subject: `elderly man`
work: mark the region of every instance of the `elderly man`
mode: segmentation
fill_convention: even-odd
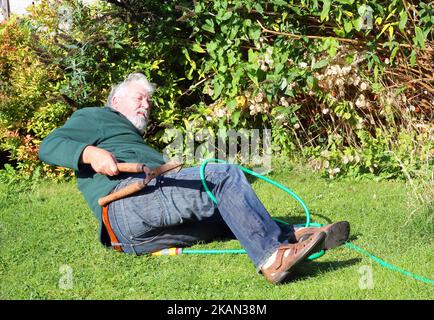
[[[103,244],[122,252],[133,254],[144,254],[175,246],[189,246],[200,241],[211,241],[219,237],[234,237],[238,239],[257,269],[272,283],[280,283],[286,280],[293,268],[314,252],[335,247],[345,242],[349,233],[348,222],[340,222],[320,228],[307,228],[295,230],[290,226],[278,224],[273,220],[255,194],[241,170],[235,165],[208,165],[205,180],[218,201],[218,206],[213,203],[202,186],[198,168],[186,168],[176,173],[169,173],[152,180],[144,189],[131,196],[115,201],[104,207],[99,206],[97,199],[144,178],[144,174],[119,173],[117,163],[143,163],[150,168],[164,164],[163,155],[146,145],[142,137],[146,129],[151,109],[150,99],[154,89],[143,74],[131,74],[121,83],[113,87],[108,100],[108,108],[86,108],[76,111],[64,125],[51,133],[41,144],[39,154],[41,159],[50,164],[72,168],[76,172],[78,186],[99,222],[100,239]]]

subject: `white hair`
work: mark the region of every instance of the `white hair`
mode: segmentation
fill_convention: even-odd
[[[143,86],[143,87],[147,92],[150,96],[155,90],[155,84],[149,82],[145,75],[141,73],[130,73],[125,80],[118,84],[113,86],[107,100],[107,106],[111,108],[112,108],[112,104],[111,101],[113,97],[117,95],[120,91],[124,90],[131,83],[137,83]]]

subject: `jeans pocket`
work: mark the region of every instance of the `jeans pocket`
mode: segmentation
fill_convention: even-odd
[[[164,218],[164,212],[159,200],[155,192],[147,192],[123,200],[122,208],[123,207],[124,224],[126,228],[126,232],[130,239],[143,238],[144,234],[150,233],[154,230],[163,227]]]

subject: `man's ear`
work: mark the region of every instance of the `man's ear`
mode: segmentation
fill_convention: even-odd
[[[111,104],[113,108],[117,110],[119,104],[119,100],[117,96],[113,96],[111,100]]]

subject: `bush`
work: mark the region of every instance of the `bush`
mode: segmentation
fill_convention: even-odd
[[[103,105],[112,84],[119,81],[129,72],[142,71],[159,87],[154,96],[153,125],[148,132],[147,140],[160,150],[169,140],[164,129],[171,128],[186,131],[251,128],[272,128],[273,151],[285,156],[304,155],[315,170],[321,170],[327,177],[373,175],[384,178],[403,176],[402,164],[416,172],[423,162],[433,163],[434,151],[432,102],[434,98],[432,82],[424,74],[433,68],[433,7],[423,2],[371,0],[362,5],[352,0],[294,1],[221,0],[217,1],[200,0],[195,2],[130,0],[100,2],[92,7],[75,0],[52,4],[42,1],[25,20],[11,20],[0,27],[0,32],[5,39],[1,45],[0,71],[3,79],[0,90],[1,150],[9,151],[11,159],[18,161],[21,169],[31,172],[41,165],[35,157],[38,144],[52,129],[60,125],[77,108]],[[59,173],[43,165],[43,172]]]
[[[102,4],[97,7],[84,6],[80,1],[72,0],[53,4],[43,0],[40,5],[35,6],[29,17],[20,20],[14,19],[1,26],[1,31],[7,41],[3,42],[1,49],[5,58],[1,61],[0,68],[5,79],[0,90],[0,94],[3,98],[0,107],[0,128],[1,150],[8,151],[10,160],[18,162],[18,168],[30,174],[38,167],[50,175],[68,175],[72,172],[44,165],[37,160],[37,152],[40,141],[54,129],[62,124],[73,111],[84,107],[104,105],[112,84],[122,80],[127,73],[135,71],[143,71],[151,80],[179,79],[172,71],[160,66],[165,56],[169,59],[178,59],[166,48],[175,42],[161,22],[160,32],[150,32],[152,26],[146,20],[134,25],[122,16],[122,12],[112,10],[109,6]],[[177,116],[174,105],[175,93],[179,91],[174,83],[155,95],[155,100],[158,105],[157,110],[164,109],[165,118],[160,121],[165,125],[172,125]],[[65,19],[62,23],[59,12],[62,12]]]
[[[30,174],[38,167],[37,148],[39,141],[48,134],[49,130],[42,130],[42,128],[54,127],[62,123],[71,112],[60,105],[60,109],[49,108],[50,104],[58,105],[55,94],[55,86],[60,74],[58,69],[46,64],[34,49],[34,44],[39,40],[29,27],[16,19],[12,19],[0,27],[1,41],[0,46],[0,73],[2,80],[0,84],[0,150],[9,152],[10,159],[18,162],[18,168]],[[47,109],[54,111],[51,115],[43,116]],[[47,119],[52,122],[46,123]]]
[[[393,177],[403,175],[397,158],[417,170],[421,159],[432,158],[433,143],[432,108],[433,88],[428,81],[416,90],[408,85],[408,80],[399,69],[401,65],[420,63],[423,67],[430,68],[428,56],[433,60],[432,46],[432,8],[424,3],[413,4],[409,9],[402,1],[385,2],[369,1],[369,6],[351,1],[271,1],[264,3],[256,1],[201,1],[196,3],[193,17],[188,21],[196,40],[184,53],[188,62],[188,76],[204,79],[202,92],[211,102],[206,109],[202,103],[198,104],[193,118],[205,118],[221,127],[267,126],[273,129],[273,146],[279,153],[292,154],[295,148],[307,156],[315,169],[321,170],[330,177],[371,173],[385,177]],[[408,9],[420,16],[408,22]],[[363,20],[370,9],[372,26],[365,26],[370,22]],[[420,103],[419,107],[414,108],[413,103]],[[399,21],[393,18],[398,13]]]

